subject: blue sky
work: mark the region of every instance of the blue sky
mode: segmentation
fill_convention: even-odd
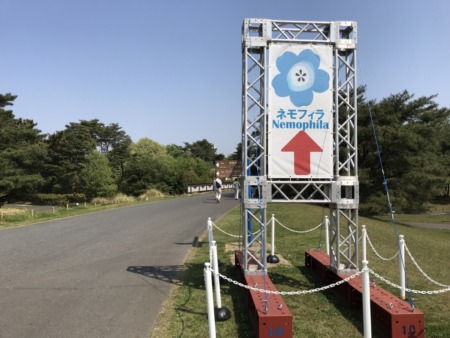
[[[116,123],[135,141],[147,137],[164,145],[173,144],[182,145],[204,139],[216,145],[218,152],[227,155],[235,151],[241,135],[241,28],[244,18],[259,18],[306,21],[358,21],[358,84],[366,84],[368,98],[378,100],[406,89],[417,97],[438,94],[436,101],[442,107],[450,108],[450,0],[379,0],[375,1],[349,0],[317,0],[311,1],[294,0],[190,0],[0,0],[1,15],[0,94],[11,93],[18,96],[12,109],[16,117],[33,119],[45,134],[65,129],[67,123],[97,118],[105,124]]]

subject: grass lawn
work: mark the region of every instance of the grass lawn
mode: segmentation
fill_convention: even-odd
[[[45,208],[30,205],[26,208],[9,207],[7,204],[0,208],[0,229],[9,228],[17,226],[20,226],[57,219],[85,214],[115,208],[124,207],[151,202],[159,200],[173,198],[169,196],[164,196],[160,197],[156,197],[141,201],[134,201],[112,202],[108,204],[96,204],[88,203],[77,206],[70,206],[69,208],[59,207],[52,208],[52,207]]]
[[[203,271],[204,265],[209,259],[209,251],[207,237],[203,237],[200,247],[192,248],[185,262],[185,269],[181,284],[175,285],[161,312],[151,337],[208,337],[208,326]],[[397,251],[396,233],[405,236],[405,242],[411,253],[424,272],[435,281],[450,286],[450,230],[427,229],[397,224],[397,233],[389,222],[359,217],[359,225],[365,225],[370,239],[378,253],[385,258],[392,257]],[[343,307],[330,291],[283,297],[293,315],[293,327],[294,337],[346,338],[363,336],[363,325],[361,319]],[[294,291],[314,289],[321,286],[312,274],[305,269],[304,254],[306,250],[317,249],[325,250],[323,228],[303,234],[293,233],[277,225],[276,230],[276,254],[283,260],[280,264],[268,267],[268,274],[279,291]],[[232,311],[232,318],[228,321],[216,323],[217,337],[254,337],[246,306],[243,302],[243,290],[234,284],[221,280],[222,304]],[[450,337],[450,292],[430,295],[412,294],[416,308],[425,314],[426,337]],[[267,211],[267,219],[273,214],[280,223],[294,230],[309,230],[321,223],[328,210],[320,207],[300,204],[269,204]],[[220,273],[236,280],[236,276],[233,257],[234,251],[240,244],[240,240],[225,234],[214,227],[214,239],[217,243],[219,259],[223,263],[220,269]],[[399,284],[399,267],[398,259],[387,261],[381,260],[368,246],[369,268],[395,284]],[[406,263],[408,284],[411,289],[425,291],[444,289],[430,282],[414,265],[407,254]],[[221,229],[231,234],[240,235],[241,209],[237,207],[214,223]],[[395,295],[399,295],[399,291],[374,278],[377,284]],[[448,221],[448,216],[442,221]],[[269,236],[266,243],[270,243]]]

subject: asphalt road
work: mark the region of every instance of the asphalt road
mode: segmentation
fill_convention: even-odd
[[[212,194],[201,195],[122,208],[0,231],[0,337],[56,337],[60,338],[69,337],[148,337],[163,302],[166,298],[172,285],[179,282],[177,276],[182,267],[182,263],[196,236],[200,235],[205,231],[208,216],[214,221],[238,203],[230,193],[224,195],[220,204],[216,203]]]

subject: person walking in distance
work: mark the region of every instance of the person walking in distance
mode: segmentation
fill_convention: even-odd
[[[215,198],[217,203],[220,203],[221,197],[222,182],[221,179],[217,176],[213,183],[213,188],[215,192]]]
[[[235,179],[233,183],[234,196],[236,200],[239,199],[239,183],[237,179]]]

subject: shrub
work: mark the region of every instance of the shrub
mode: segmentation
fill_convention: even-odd
[[[106,205],[111,203],[110,199],[103,197],[97,197],[91,200],[92,205],[93,204],[98,205]]]
[[[138,200],[147,200],[153,198],[160,198],[166,196],[162,192],[156,189],[151,188],[151,189],[146,190],[144,193],[138,196]]]
[[[120,193],[118,194],[112,198],[111,202],[115,204],[126,203],[134,202],[136,198],[129,196]]]

